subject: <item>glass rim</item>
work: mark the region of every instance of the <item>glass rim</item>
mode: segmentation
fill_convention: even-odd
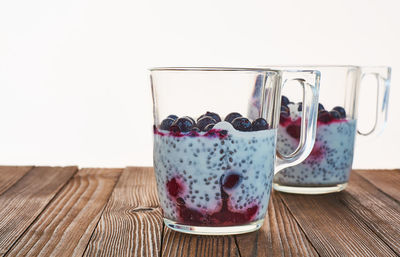
[[[291,64],[287,65],[260,65],[260,67],[270,68],[274,69],[275,68],[290,68],[303,69],[301,68],[308,69],[318,70],[320,68],[348,68],[346,69],[353,68],[361,69],[364,68],[380,68],[391,69],[391,66],[387,65],[356,65],[330,64],[310,64],[304,65],[294,64]]]
[[[198,67],[194,66],[192,67],[187,66],[183,67],[154,67],[147,69],[152,72],[155,71],[206,71],[204,72],[211,71],[225,71],[229,72],[236,71],[241,72],[239,71],[246,72],[261,72],[266,73],[264,72],[276,73],[280,73],[281,71],[279,70],[267,68],[259,67]]]

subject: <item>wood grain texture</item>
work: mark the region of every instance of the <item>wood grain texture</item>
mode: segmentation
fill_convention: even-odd
[[[400,204],[400,170],[398,169],[396,170],[359,170],[355,171],[374,185],[381,191],[388,195],[394,199]]]
[[[6,256],[82,256],[92,233],[108,200],[120,174],[123,169],[81,169],[57,195],[28,230],[24,234],[18,241]]]
[[[88,245],[84,256],[159,256],[163,225],[161,209],[160,210],[156,189],[156,184],[153,168],[133,167],[124,170],[110,198]]]
[[[397,256],[390,247],[383,242],[378,236],[341,202],[343,192],[325,195],[298,195],[281,193],[277,193],[284,201],[286,205],[297,221],[320,256]]]
[[[263,226],[259,231],[247,234],[237,235],[236,238],[239,248],[242,257],[271,256],[319,256],[303,232],[280,198],[273,192],[269,202],[268,211]]]
[[[15,183],[22,177],[30,170],[34,167],[32,166],[0,166],[0,195],[3,193]]]
[[[360,220],[361,220],[398,254],[400,255],[400,206],[397,201],[394,200],[382,192],[372,184],[357,173],[353,172],[350,178],[350,186],[340,194],[340,201],[350,210],[357,215]],[[400,191],[400,184],[398,184],[397,190]]]
[[[353,171],[348,188],[340,193],[313,196],[288,194],[273,192],[264,224],[260,231],[242,235],[217,237],[189,235],[175,232],[163,226],[162,215],[158,200],[153,168],[99,169],[83,169],[76,173],[77,167],[0,167],[0,256],[174,256],[240,256],[244,257],[265,256],[400,256],[400,170],[383,170]]]
[[[77,167],[35,167],[5,192],[0,197],[0,256],[3,256],[11,247],[14,243],[31,224],[42,211],[61,188],[74,174],[77,170]]]
[[[232,257],[239,256],[239,252],[235,242],[235,238],[232,236],[202,236],[192,235],[176,232],[170,229],[165,226],[164,229],[162,252],[161,256],[170,257],[180,256],[181,257],[192,257],[196,256],[207,257],[214,256],[219,257],[230,256]]]

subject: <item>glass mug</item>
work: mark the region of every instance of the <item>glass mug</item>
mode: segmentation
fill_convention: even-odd
[[[321,85],[319,95],[320,102],[319,107],[316,139],[314,147],[307,159],[298,165],[286,168],[275,175],[272,188],[281,192],[304,194],[321,194],[341,191],[346,187],[348,182],[353,160],[355,138],[356,134],[367,136],[381,132],[386,122],[391,71],[389,67],[328,66],[268,66],[268,68],[283,69],[315,69],[321,72]],[[299,141],[300,127],[300,117],[302,110],[302,104],[293,102],[296,96],[291,90],[292,96],[282,98],[281,116],[278,133],[277,150],[282,153],[288,154],[296,149]],[[377,101],[374,126],[371,131],[364,133],[357,129],[357,112],[361,81],[368,76],[374,77],[377,82]],[[255,88],[250,105],[249,113],[257,109],[260,101],[258,92]]]
[[[319,72],[313,71],[286,72],[257,68],[185,68],[151,68],[151,82],[153,98],[154,122],[154,166],[160,203],[163,210],[164,221],[167,226],[176,231],[194,234],[221,235],[247,233],[261,228],[267,209],[274,172],[297,164],[306,158],[312,148],[315,137],[317,104],[318,105]],[[304,93],[303,102],[307,110],[304,115],[303,130],[299,149],[291,155],[276,157],[276,143],[279,120],[282,80],[296,81],[302,85]],[[262,92],[260,114],[251,120],[241,116],[247,111],[248,99],[257,80],[261,87]]]

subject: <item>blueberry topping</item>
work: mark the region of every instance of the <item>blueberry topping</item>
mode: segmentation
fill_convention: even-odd
[[[296,105],[298,105],[298,109],[297,109],[299,112],[302,111],[302,102],[300,102]]]
[[[191,131],[196,132],[200,132],[201,131],[198,127],[194,126],[195,127],[192,127]]]
[[[216,122],[212,117],[206,116],[201,117],[203,118],[198,119],[197,123],[197,127],[202,131],[206,131],[205,128],[207,125],[212,124],[216,124]]]
[[[325,123],[329,123],[332,119],[332,118],[329,112],[325,111],[326,110],[321,110],[318,114],[318,121]]]
[[[332,119],[336,119],[337,120],[341,119],[341,116],[339,112],[335,110],[333,110],[329,112],[332,118]]]
[[[211,124],[213,123],[209,124],[204,128],[204,131],[208,131],[212,129],[213,128],[215,124]]]
[[[191,137],[195,137],[199,135],[200,129],[196,127],[193,127],[189,133],[187,134]]]
[[[346,112],[344,108],[339,106],[337,106],[332,109],[340,113],[341,118],[346,118]]]
[[[281,105],[286,106],[289,104],[289,100],[286,96],[282,95],[281,100]]]
[[[179,197],[176,199],[176,201],[178,206],[184,206],[185,204],[185,202],[183,198]]]
[[[219,115],[215,113],[207,111],[206,114],[200,116],[198,119],[199,120],[205,116],[207,116],[213,118],[216,122],[217,123],[221,121],[221,119]]]
[[[194,119],[189,116],[184,116],[184,118],[186,118],[192,121],[192,124],[195,125],[196,123]]]
[[[179,118],[178,117],[178,116],[172,114],[167,117],[168,118],[175,120],[174,121]]]
[[[172,124],[171,128],[176,126],[177,127],[178,127],[181,132],[187,132],[191,130],[194,125],[193,121],[188,117],[183,117],[178,119]]]
[[[290,116],[289,113],[285,112],[286,111],[281,111],[280,116],[280,123],[283,124],[289,117]]]
[[[255,120],[252,123],[252,131],[254,131],[265,130],[269,128],[269,126],[266,120],[262,118],[259,118]]]
[[[221,121],[221,119],[219,115],[215,113],[211,112],[207,112],[206,115],[207,116],[209,116],[213,118],[217,123]]]
[[[325,110],[324,106],[320,103],[319,103],[318,107],[318,111]]]
[[[289,116],[290,112],[290,109],[286,106],[281,106],[281,112],[284,112],[288,114]]]
[[[280,123],[284,123],[290,116],[290,109],[286,106],[281,106],[280,119]]]
[[[237,117],[239,118],[235,118],[232,122],[233,127],[237,130],[242,131],[251,131],[251,123],[247,118],[241,117]]]
[[[169,131],[175,134],[179,134],[181,132],[180,128],[176,125],[172,125],[169,129]]]
[[[170,118],[167,118],[165,119],[161,122],[160,129],[165,130],[169,130],[171,126],[174,122],[174,120]]]
[[[241,114],[236,112],[233,112],[229,114],[225,117],[225,121],[230,122],[228,123],[232,123],[232,122],[235,118],[242,117],[242,115]]]

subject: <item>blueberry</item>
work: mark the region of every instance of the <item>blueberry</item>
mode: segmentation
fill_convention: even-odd
[[[232,122],[235,118],[242,117],[242,115],[241,114],[236,112],[231,112],[233,113],[229,113],[225,118],[225,122],[226,121],[230,123],[232,123]]]
[[[280,123],[284,123],[287,119],[288,118],[290,117],[290,109],[286,106],[281,106],[280,119]]]
[[[195,137],[199,135],[198,132],[199,134],[200,130],[198,127],[192,127],[191,131],[187,134],[191,137]]]
[[[194,125],[193,121],[188,117],[183,117],[178,119],[172,124],[171,128],[172,127],[178,127],[181,132],[187,132],[191,130]]]
[[[200,116],[198,119],[199,120],[205,116],[207,116],[213,118],[216,122],[217,123],[221,121],[221,119],[219,115],[215,113],[207,111],[206,114]]]
[[[337,106],[332,109],[340,113],[341,118],[346,118],[346,112],[344,108],[339,106]]]
[[[251,131],[251,123],[247,118],[241,117],[237,117],[239,118],[235,118],[232,122],[233,127],[237,130],[242,131]]]
[[[329,123],[332,119],[332,118],[329,112],[325,111],[326,110],[321,110],[318,114],[318,121],[325,123]]]
[[[341,115],[338,111],[334,110],[333,110],[329,112],[332,118],[332,119],[336,119],[337,120],[341,119]]]
[[[325,110],[324,106],[320,103],[319,103],[318,107],[318,111]]]
[[[286,106],[289,104],[289,100],[286,96],[282,95],[281,100],[281,105]]]
[[[176,201],[178,206],[185,206],[185,202],[183,198],[179,197],[176,199]]]
[[[299,112],[302,111],[302,102],[298,102],[300,103],[297,103],[298,107],[297,109]]]
[[[204,131],[208,131],[212,129],[213,128],[215,124],[211,124],[213,123],[209,124],[204,128]]]
[[[197,124],[196,123],[194,119],[189,116],[184,116],[184,118],[187,118],[192,121],[193,125]]]
[[[262,118],[259,118],[255,120],[252,123],[252,131],[254,131],[265,130],[269,128],[269,126],[266,120]]]
[[[289,117],[290,116],[289,113],[285,112],[286,111],[281,111],[280,116],[280,123],[283,124],[284,124]]]
[[[178,116],[172,114],[167,117],[168,118],[175,120],[174,121],[179,118],[178,117]]]
[[[290,109],[286,106],[281,106],[281,112],[285,112],[289,114],[290,114]]]
[[[281,111],[280,116],[283,117],[288,118],[290,116],[289,112],[285,111]]]
[[[197,127],[202,131],[205,131],[205,127],[210,124],[216,124],[216,122],[212,117],[206,116],[201,117],[203,118],[198,119],[197,123]]]
[[[207,112],[206,115],[206,116],[210,116],[211,117],[215,120],[216,120],[217,124],[219,122],[221,122],[221,120],[220,116],[216,113],[211,112]]]
[[[169,131],[175,134],[179,134],[181,132],[180,128],[176,125],[173,124],[169,129]]]
[[[161,122],[160,129],[165,130],[169,130],[171,126],[174,122],[174,120],[170,118],[167,118],[165,119]]]
[[[201,131],[198,127],[194,126],[195,127],[192,127],[191,131],[196,132],[200,132]]]

